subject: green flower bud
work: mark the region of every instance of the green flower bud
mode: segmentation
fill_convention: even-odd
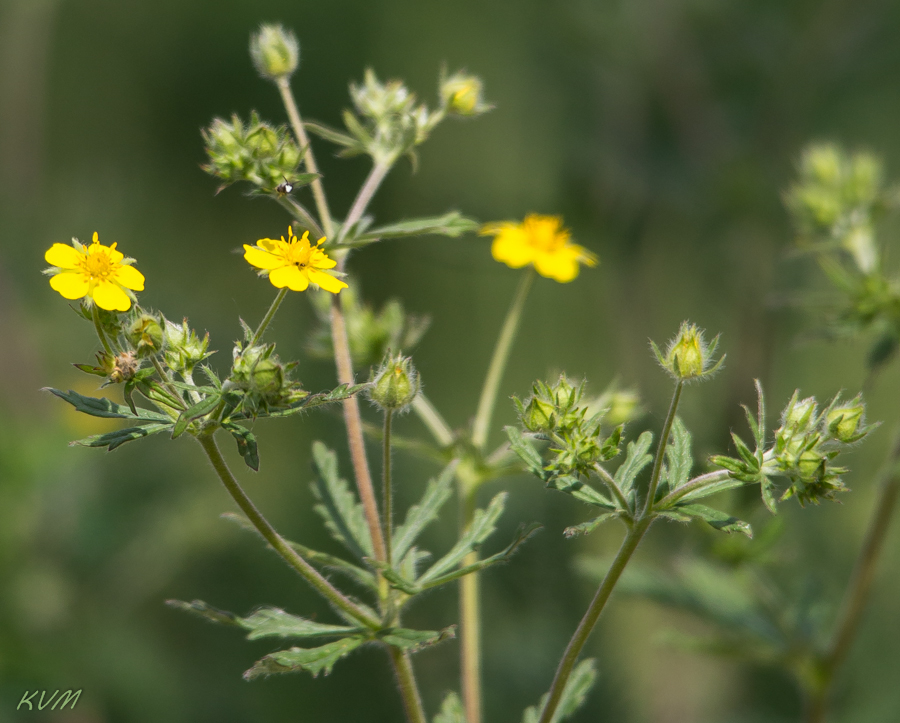
[[[688,381],[711,375],[720,368],[724,360],[724,356],[714,363],[712,358],[718,343],[718,336],[708,346],[704,340],[703,333],[696,325],[687,322],[683,322],[677,336],[670,343],[664,356],[656,345],[650,342],[660,364],[676,379],[680,381]]]
[[[299,59],[299,44],[294,34],[290,31],[286,30],[280,25],[262,25],[257,33],[251,35],[250,48],[250,54],[255,67],[262,77],[273,81],[277,81],[291,76],[298,67]]]
[[[786,409],[784,415],[784,426],[789,428],[793,433],[803,433],[815,427],[817,406],[815,398],[811,397],[798,401],[797,396],[797,392],[795,392]]]
[[[187,319],[183,319],[182,325],[176,324],[166,319],[164,332],[166,345],[165,360],[168,367],[177,372],[191,372],[196,365],[210,356],[214,352],[208,352],[209,337],[208,333],[200,340],[195,331],[189,328]]]
[[[820,453],[813,450],[809,450],[801,454],[797,462],[797,468],[803,478],[812,478],[823,468],[824,460]]]
[[[154,356],[164,349],[165,338],[162,326],[156,316],[144,313],[139,315],[131,324],[127,330],[126,336],[134,347],[139,358]]]
[[[394,357],[389,355],[375,375],[368,393],[371,400],[385,411],[402,411],[411,403],[420,390],[421,386],[419,375],[412,363],[410,358],[398,355]]]
[[[838,183],[842,172],[842,159],[840,150],[834,144],[822,144],[813,146],[807,150],[802,159],[802,172],[809,177],[822,184],[831,185]]]
[[[619,390],[610,394],[608,402],[608,410],[604,418],[604,423],[614,427],[631,421],[637,418],[641,414],[640,397],[636,392],[630,390]]]
[[[835,438],[844,443],[850,443],[859,439],[860,428],[863,422],[865,408],[863,404],[841,406],[833,409],[826,414],[826,425],[829,433]]]
[[[440,94],[444,109],[448,113],[463,116],[475,116],[491,110],[491,106],[485,103],[482,96],[483,88],[482,82],[478,77],[461,72],[457,72],[448,78],[442,79],[440,87]]]
[[[546,402],[533,396],[524,409],[524,413],[520,417],[522,424],[528,431],[535,432],[545,432],[550,430],[555,426],[554,413],[554,406]]]

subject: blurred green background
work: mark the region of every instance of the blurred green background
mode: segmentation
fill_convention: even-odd
[[[729,429],[744,430],[738,404],[753,401],[752,378],[762,378],[775,414],[796,386],[822,397],[862,387],[865,343],[796,342],[810,317],[773,301],[822,284],[811,263],[786,255],[793,234],[779,198],[805,142],[829,138],[884,154],[889,171],[900,169],[900,5],[889,0],[713,2],[709,0],[497,0],[490,2],[222,0],[1,0],[0,26],[0,721],[400,721],[402,713],[384,654],[369,648],[340,663],[327,679],[289,676],[245,683],[239,674],[273,647],[168,610],[165,598],[198,599],[244,614],[263,602],[327,620],[328,610],[302,582],[252,538],[218,517],[233,506],[193,443],[155,438],[106,455],[65,443],[104,428],[37,390],[46,384],[92,394],[96,385],[69,365],[93,360],[92,334],[40,275],[47,246],[97,232],[135,257],[148,280],[142,302],[210,333],[223,369],[239,331],[237,317],[259,321],[273,293],[234,252],[243,243],[280,233],[287,220],[276,204],[224,191],[198,167],[205,160],[199,130],[214,117],[257,110],[271,122],[285,120],[275,88],[256,77],[246,51],[249,34],[261,21],[282,21],[301,38],[302,66],[293,83],[304,116],[338,126],[348,83],[371,65],[381,77],[398,77],[433,104],[440,63],[479,73],[497,110],[472,122],[446,122],[422,149],[418,174],[399,164],[371,209],[380,222],[456,209],[481,220],[520,218],[529,212],[563,214],[576,240],[600,255],[601,265],[567,286],[541,279],[534,289],[503,387],[504,394],[527,393],[531,380],[564,370],[601,391],[613,377],[639,388],[650,413],[637,425],[659,429],[670,385],[649,354],[647,339],[666,340],[685,317],[722,336],[728,367],[710,383],[690,388],[681,410],[700,458],[727,449]],[[575,574],[576,554],[611,555],[621,534],[614,525],[578,542],[563,540],[562,528],[586,519],[586,510],[524,476],[486,485],[484,496],[508,488],[512,498],[495,546],[522,520],[539,520],[546,528],[509,565],[484,575],[486,720],[511,723],[548,688],[559,655],[591,596],[593,583]],[[802,706],[791,678],[772,669],[698,657],[660,644],[657,633],[672,627],[697,629],[696,621],[620,595],[604,616],[588,647],[599,660],[599,681],[576,721],[695,723],[797,720]],[[368,300],[379,303],[395,295],[434,323],[415,355],[430,397],[455,427],[470,419],[495,337],[519,275],[490,259],[488,240],[472,237],[384,243],[358,253],[350,264]],[[819,588],[826,621],[845,583],[873,500],[872,478],[898,420],[896,363],[872,386],[869,416],[886,422],[849,460],[851,494],[819,507],[782,506],[786,532],[778,543],[798,582]],[[260,421],[262,471],[251,475],[228,446],[249,491],[285,536],[333,550],[311,508],[310,443],[321,438],[344,453],[338,413],[319,411],[281,424]],[[893,529],[869,612],[838,687],[835,721],[866,723],[899,719],[900,558]],[[316,322],[307,298],[293,294],[273,325],[282,358],[301,358],[299,377],[314,391],[335,383],[331,365],[304,359],[304,343]],[[681,557],[710,548],[711,531],[659,524],[637,558],[665,568]],[[435,711],[446,690],[456,689],[458,643],[451,642],[416,656],[427,709]],[[334,211],[343,214],[368,168],[365,160],[339,161],[326,143],[315,147]],[[14,712],[24,690],[73,688],[85,691],[69,717]],[[455,590],[447,588],[412,610],[408,623],[432,629],[456,622]],[[414,501],[433,468],[398,454],[399,496]],[[722,501],[756,523],[766,518],[753,491]],[[438,550],[451,543],[453,515],[429,533]],[[514,418],[511,405],[501,402],[492,439]],[[400,430],[425,437],[411,416]]]

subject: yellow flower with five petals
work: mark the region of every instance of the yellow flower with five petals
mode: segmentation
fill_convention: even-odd
[[[45,260],[53,266],[44,273],[52,274],[49,285],[67,299],[73,300],[87,297],[105,311],[127,311],[132,305],[133,291],[143,291],[145,276],[132,266],[134,259],[126,258],[116,248],[116,242],[108,247],[99,243],[98,235],[95,231],[91,246],[86,246],[74,239],[71,246],[59,243],[54,244],[45,254]]]
[[[265,238],[258,241],[256,246],[244,245],[245,252],[244,259],[253,266],[259,268],[261,276],[267,276],[275,288],[288,288],[295,291],[305,291],[311,283],[329,292],[336,294],[349,285],[325,270],[334,268],[337,264],[319,247],[327,239],[321,238],[314,246],[310,243],[307,230],[299,240],[288,227],[287,241],[284,236],[279,240]]]
[[[566,284],[578,276],[580,264],[593,267],[597,262],[597,257],[582,246],[570,242],[570,232],[562,227],[561,217],[529,214],[522,223],[508,222],[489,223],[482,227],[481,234],[494,236],[492,247],[493,258],[513,268],[521,268],[532,263],[538,274]]]

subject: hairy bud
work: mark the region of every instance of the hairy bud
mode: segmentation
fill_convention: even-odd
[[[421,386],[419,375],[409,358],[398,354],[397,356],[388,356],[378,371],[374,375],[368,394],[371,400],[385,411],[402,411],[411,403],[420,390]]]
[[[159,320],[155,315],[143,313],[136,317],[127,330],[126,336],[134,347],[139,358],[154,356],[163,350],[165,343],[165,336]]]
[[[251,36],[250,47],[250,55],[256,69],[262,77],[274,81],[291,76],[297,68],[299,63],[299,44],[293,32],[286,30],[280,25],[265,24],[260,27],[259,31]]]

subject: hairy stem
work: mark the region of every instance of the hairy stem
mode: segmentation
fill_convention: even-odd
[[[428,723],[425,714],[409,654],[401,651],[394,647],[389,647],[390,653],[407,718],[410,723]]]
[[[316,235],[316,240],[326,235],[320,226],[303,205],[298,202],[289,196],[276,194],[275,197],[278,203],[284,208],[300,223]]]
[[[679,380],[676,385],[664,425],[659,438],[648,493],[641,517],[647,517],[652,510],[665,455],[666,448],[676,414],[684,382]]]
[[[342,226],[338,243],[342,242],[350,229],[359,221],[377,190],[393,165],[395,159],[389,158],[375,163],[354,201]]]
[[[869,522],[861,548],[858,554],[853,573],[846,589],[839,618],[829,645],[820,665],[821,686],[811,693],[807,713],[807,722],[812,723],[821,723],[826,717],[832,684],[836,673],[846,658],[853,643],[870,596],[876,570],[895,509],[900,488],[900,435],[894,443],[891,453],[879,476],[879,491],[873,515]]]
[[[304,163],[308,172],[318,174],[318,168],[304,127],[287,77],[282,77],[276,82],[291,124],[301,149],[305,149],[304,157]],[[321,179],[317,178],[310,183],[321,223],[326,236],[331,239],[334,233],[334,227]]]
[[[286,287],[279,290],[279,291],[269,308],[260,324],[249,343],[249,346],[255,346],[261,339],[264,333],[271,322],[287,293],[288,289]]]
[[[472,441],[476,448],[481,449],[486,443],[494,407],[502,378],[519,324],[523,308],[536,274],[533,267],[529,267],[522,277],[498,338],[483,387],[474,422]]]
[[[585,614],[572,637],[560,662],[550,689],[547,702],[538,723],[550,723],[553,719],[564,689],[579,656],[616,584],[652,521],[652,517],[642,517],[627,534],[611,566],[603,580]]]
[[[459,586],[461,687],[467,723],[481,723],[482,707],[481,680],[481,641],[479,579],[477,572],[461,577]],[[459,488],[461,513],[460,517],[461,531],[468,525],[474,515],[476,500],[476,487],[460,484]],[[463,567],[476,563],[479,555],[474,551],[467,554],[460,565]]]
[[[105,352],[111,357],[115,357],[115,352],[113,351],[100,322],[98,307],[95,302],[91,307],[92,313],[92,318],[96,332],[103,347]]]
[[[390,409],[385,412],[383,435],[383,488],[386,561],[388,565],[392,565],[392,554],[393,516],[391,462],[391,430],[393,413]]]
[[[380,625],[379,621],[360,608],[334,587],[284,540],[274,529],[246,494],[227,465],[211,433],[198,436],[197,440],[203,448],[222,482],[235,501],[259,533],[284,560],[301,575],[304,579],[336,608],[369,628],[378,629]]]
[[[414,399],[411,406],[431,433],[437,443],[443,447],[447,447],[454,443],[454,435],[452,430],[442,416],[424,394],[420,391]]]
[[[171,379],[155,355],[151,355],[150,358],[151,362],[160,378],[162,384],[166,391],[172,396],[174,401],[177,401],[180,409],[186,409],[186,405],[183,399],[171,383]]]

